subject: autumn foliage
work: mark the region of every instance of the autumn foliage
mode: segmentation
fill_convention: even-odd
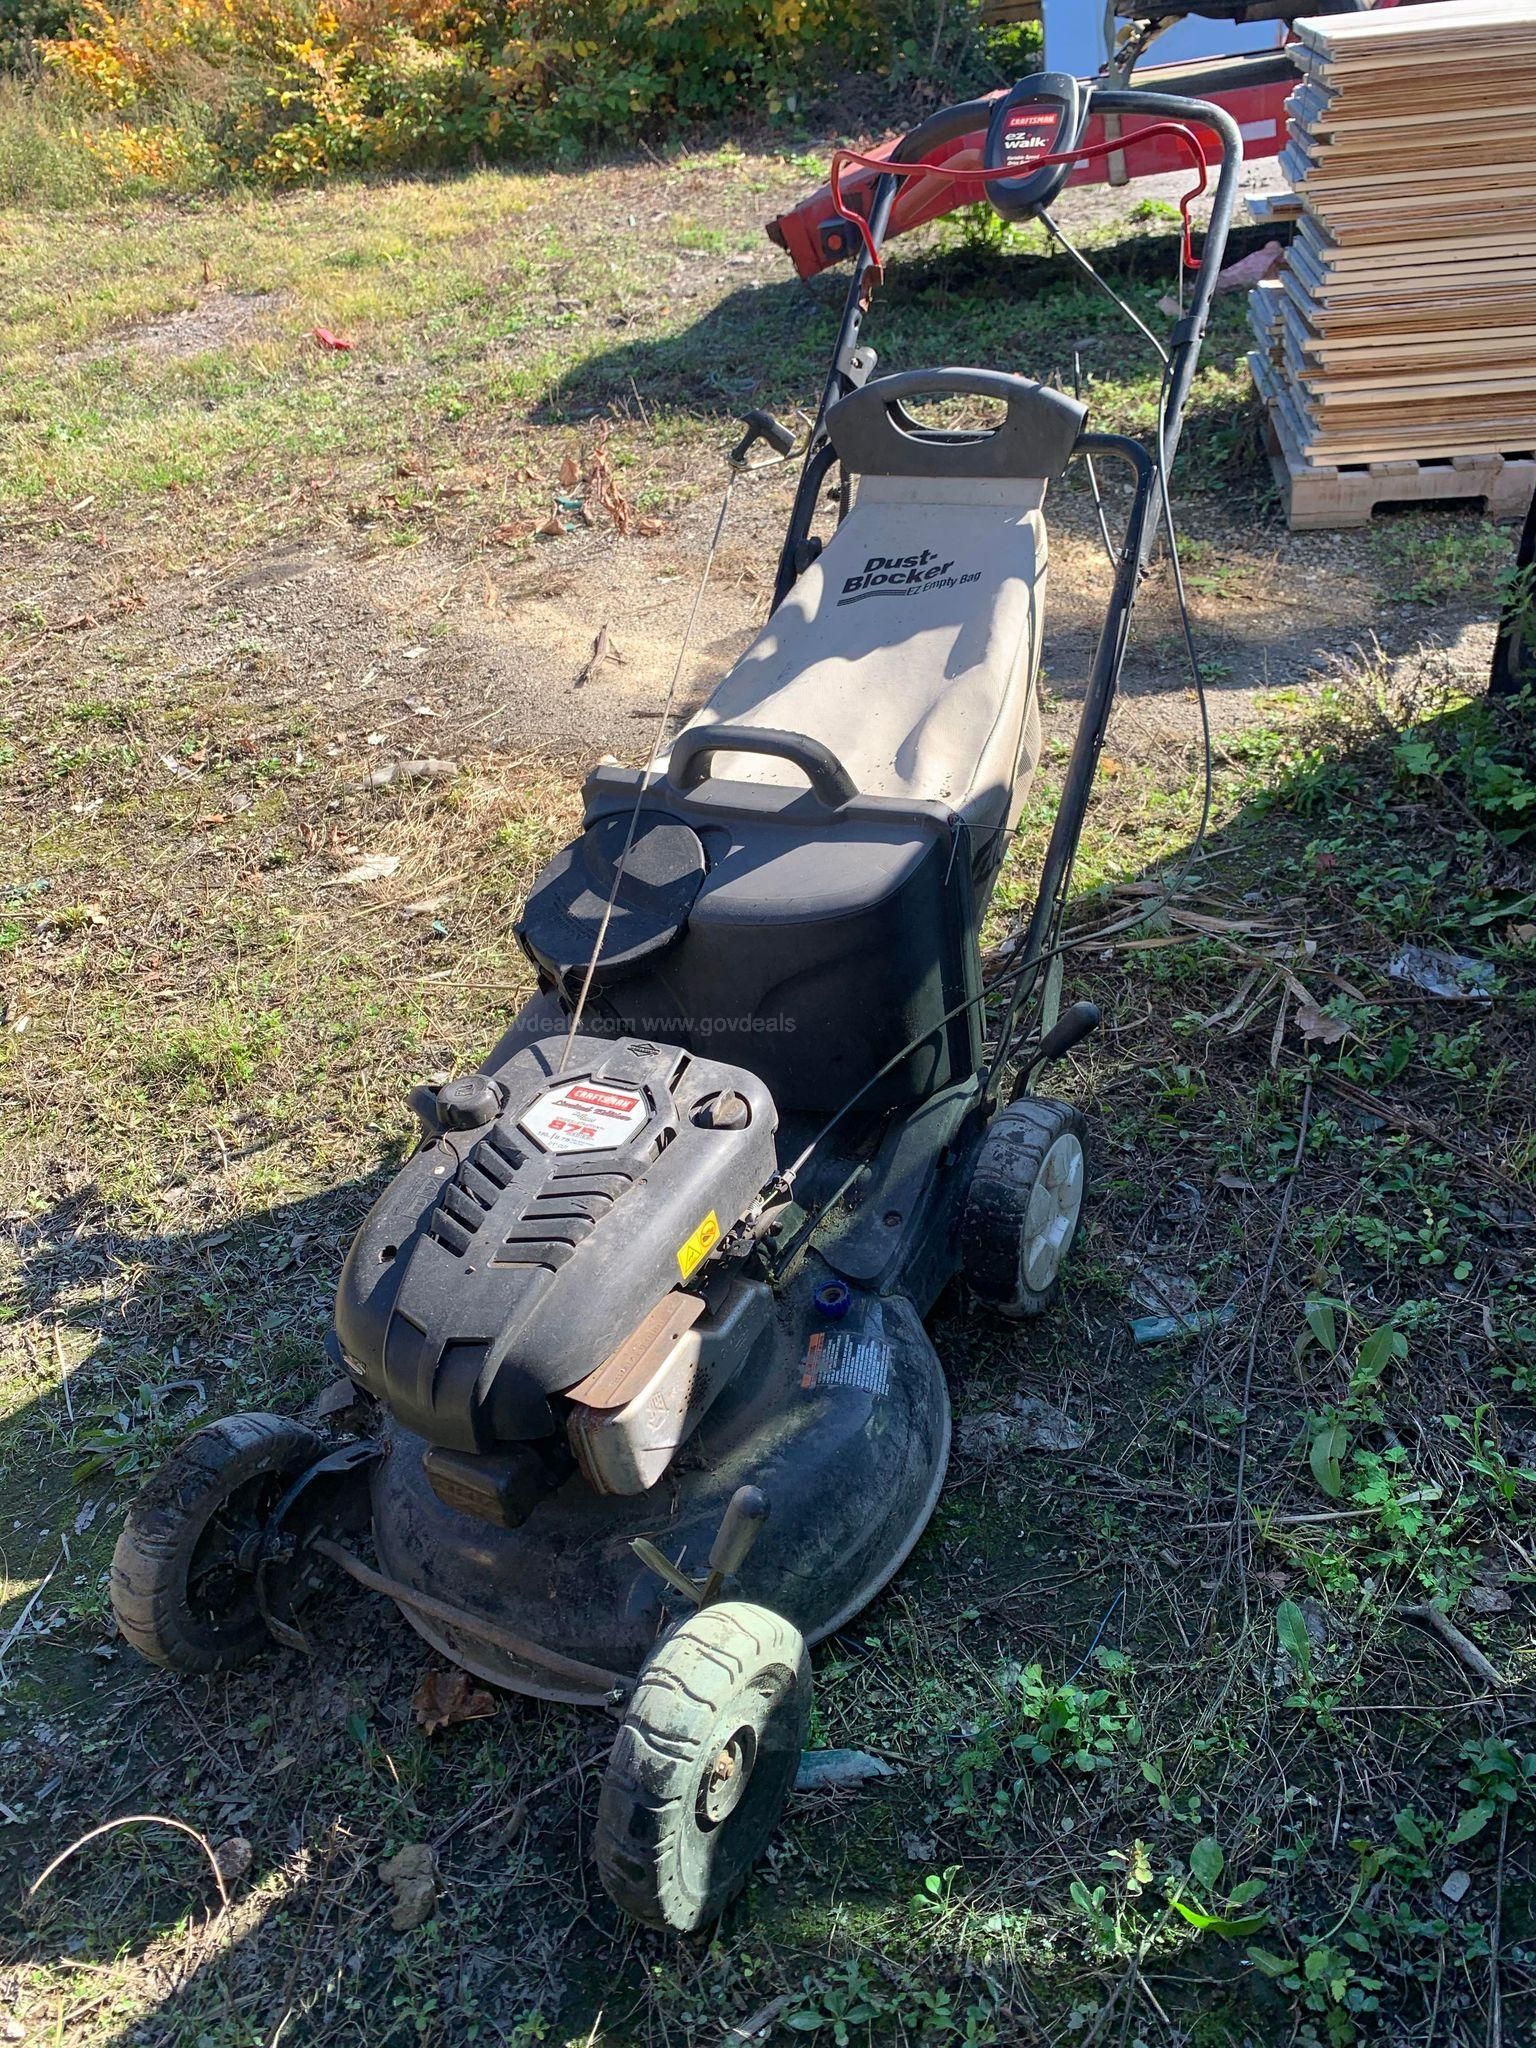
[[[39,42],[45,72],[89,117],[85,146],[119,161],[124,175],[194,183],[219,173],[289,184],[348,168],[541,155],[599,147],[745,109],[772,115],[840,69],[881,64],[890,15],[873,0],[77,0],[68,31]]]

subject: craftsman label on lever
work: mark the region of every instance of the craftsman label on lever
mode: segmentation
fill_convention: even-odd
[[[1063,123],[1060,110],[1025,106],[1010,109],[1004,119],[1002,140],[1005,159],[1009,166],[1029,160],[1033,155],[1050,154]]]
[[[618,1149],[630,1141],[645,1124],[650,1111],[641,1091],[579,1080],[540,1097],[523,1113],[518,1127],[548,1152],[561,1153]]]

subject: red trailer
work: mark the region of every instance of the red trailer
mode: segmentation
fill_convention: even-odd
[[[1298,76],[1284,45],[1292,19],[1357,9],[1360,0],[1201,0],[1155,8],[1118,0],[1102,16],[1090,0],[1045,0],[1046,65],[1088,75],[1097,56],[1106,58],[1098,72],[1115,83],[1209,100],[1226,109],[1237,120],[1249,160],[1278,154],[1285,142],[1285,102]],[[805,279],[851,254],[857,233],[837,211],[829,185],[824,184],[794,208],[768,224],[767,231]],[[1084,132],[1085,145],[1123,138],[1125,150],[1089,158],[1075,167],[1070,183],[1122,182],[1188,168],[1188,160],[1167,130],[1138,143],[1138,132],[1152,123],[1110,116],[1116,132],[1107,136],[1103,119],[1093,117]],[[888,239],[984,197],[984,186],[958,177],[905,179],[893,208]],[[975,131],[934,147],[928,158],[957,168],[980,168],[988,118],[1000,91],[975,101]],[[865,213],[877,173],[862,169],[843,177],[844,201]],[[1143,52],[1172,28],[1186,52],[1179,62],[1141,66]],[[895,145],[894,139],[867,152],[883,159]],[[1213,139],[1202,131],[1208,152],[1216,148]],[[1014,19],[1029,10],[1008,8]],[[1105,47],[1117,27],[1115,47]]]

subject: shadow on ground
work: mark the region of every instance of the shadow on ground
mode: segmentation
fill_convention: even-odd
[[[1154,380],[1141,403],[1150,420],[1157,365],[1150,346],[1129,329],[1123,313],[1086,281],[1063,253],[1007,252],[980,241],[973,247],[900,251],[874,297],[864,328],[885,369],[947,363],[986,363],[1072,388],[1079,379],[1089,397],[1096,379],[1113,386],[1116,399],[1127,382]],[[542,424],[566,424],[607,408],[681,409],[734,419],[748,403],[791,411],[819,395],[846,292],[847,270],[837,267],[808,282],[793,277],[731,291],[689,326],[661,339],[635,339],[586,356],[562,373],[531,415]],[[1092,260],[1111,289],[1128,297],[1157,334],[1173,325],[1156,301],[1178,286],[1178,237],[1144,232],[1092,250]],[[1199,477],[1209,488],[1236,475],[1257,479],[1250,423],[1257,415],[1255,400],[1235,411],[1229,394],[1197,393],[1188,415],[1190,447],[1201,446]],[[1245,329],[1240,302],[1219,300],[1213,346],[1218,352],[1239,345]],[[1235,258],[1269,237],[1256,230],[1236,230],[1228,244]]]

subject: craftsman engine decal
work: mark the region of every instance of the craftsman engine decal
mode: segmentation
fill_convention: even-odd
[[[630,1141],[645,1125],[650,1111],[642,1091],[579,1080],[539,1097],[523,1114],[518,1127],[548,1152],[561,1153],[618,1149]]]

